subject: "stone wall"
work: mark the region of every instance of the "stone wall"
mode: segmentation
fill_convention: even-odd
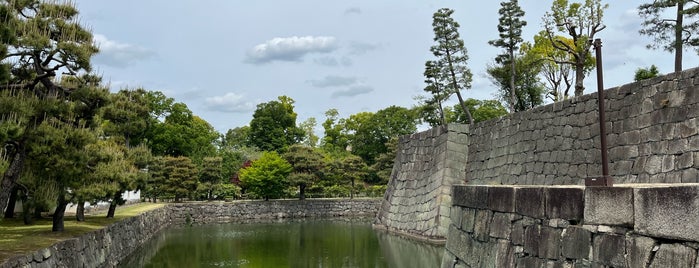
[[[466,178],[470,184],[541,185],[564,184],[582,184],[584,178],[601,176],[597,92],[540,107],[530,110],[475,124],[470,129]],[[617,183],[689,183],[698,182],[699,174],[699,69],[695,68],[677,73],[605,90],[606,101],[610,172]]]
[[[452,124],[446,126],[439,127],[426,131],[401,137],[399,141],[398,150],[391,176],[383,202],[379,210],[375,224],[378,227],[387,229],[391,231],[429,239],[443,240],[449,225],[449,213],[451,202],[451,185],[464,183],[464,164],[467,157],[468,129],[466,125]]]
[[[601,187],[585,187],[578,186],[552,187],[476,186],[456,186],[453,190],[452,224],[449,231],[442,267],[666,267],[697,267],[699,242],[699,184],[674,185]]]
[[[59,242],[49,247],[24,256],[16,256],[0,264],[0,268],[23,267],[27,268],[60,267],[113,267],[162,229],[172,224],[181,224],[187,222],[194,224],[201,224],[213,222],[225,222],[238,220],[318,217],[336,217],[375,216],[377,210],[380,203],[380,199],[355,199],[351,200],[331,199],[321,199],[319,200],[304,200],[242,201],[223,203],[190,203],[170,204],[162,208],[146,212],[138,216],[122,220],[99,230],[88,233],[82,236]]]

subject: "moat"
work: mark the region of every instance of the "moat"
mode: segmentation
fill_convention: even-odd
[[[307,219],[299,220],[213,224],[174,227],[161,231],[121,263],[119,267],[439,267],[444,250],[443,247],[426,244],[407,239],[371,228],[371,219],[333,219],[329,220]]]

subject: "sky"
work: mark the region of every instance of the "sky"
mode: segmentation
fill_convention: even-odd
[[[428,49],[433,45],[432,15],[440,8],[447,7],[455,10],[452,17],[461,24],[460,33],[470,56],[468,65],[473,74],[472,88],[461,92],[465,98],[494,99],[496,90],[486,75],[486,68],[502,50],[489,45],[487,41],[499,38],[497,30],[499,1],[395,0],[360,0],[338,1],[316,0],[279,1],[263,0],[249,1],[227,0],[74,0],[82,23],[93,31],[94,39],[102,51],[92,59],[93,68],[109,82],[112,90],[141,88],[160,91],[186,105],[220,132],[249,124],[257,104],[276,100],[278,96],[286,95],[294,99],[298,123],[314,116],[319,123],[317,130],[321,132],[326,110],[336,108],[342,118],[360,112],[374,112],[392,105],[410,107],[416,104],[415,96],[424,94],[424,62],[435,58]],[[644,1],[605,1],[610,4],[604,15],[605,29],[595,37],[602,39],[605,89],[632,82],[635,69],[655,64],[662,73],[672,72],[674,56],[668,52],[645,49],[652,39],[638,34],[641,21],[635,8]],[[526,13],[523,39],[532,41],[534,35],[543,29],[542,16],[550,9],[551,1],[524,0],[519,3]],[[696,67],[699,59],[695,51],[686,51],[684,68]],[[594,71],[586,80],[586,93],[597,91]]]

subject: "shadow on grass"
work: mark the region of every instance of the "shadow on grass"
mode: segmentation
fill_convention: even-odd
[[[52,232],[52,222],[51,218],[36,219],[33,225],[24,225],[22,218],[0,219],[0,263],[15,255],[25,255],[43,248],[48,247],[60,241],[76,237],[89,232],[103,228],[110,224],[126,218],[135,216],[147,211],[162,207],[164,204],[141,203],[117,209],[114,218],[106,219],[106,212],[94,215],[86,215],[85,222],[77,222],[74,216],[66,216],[64,221],[65,227],[65,231],[61,232]]]

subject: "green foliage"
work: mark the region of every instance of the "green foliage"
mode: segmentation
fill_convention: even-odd
[[[335,109],[330,109],[325,112],[326,118],[322,125],[324,129],[324,137],[322,138],[321,147],[324,151],[329,152],[344,152],[349,144],[349,141],[347,133],[347,129],[345,127],[345,119],[338,119],[339,112]]]
[[[646,46],[651,49],[656,49],[661,48],[667,51],[675,53],[675,72],[682,71],[682,52],[685,45],[692,47],[699,53],[699,38],[695,35],[699,27],[699,20],[696,19],[696,15],[699,14],[699,5],[696,1],[678,0],[655,0],[650,3],[641,4],[638,8],[638,13],[643,18],[642,28],[638,33],[652,37],[654,42]],[[673,14],[674,16],[669,18],[664,15]],[[671,14],[668,9],[676,9]]]
[[[429,97],[422,98],[418,97],[420,103],[417,112],[425,123],[426,122],[432,126],[444,125],[448,123],[444,113],[443,104],[453,93],[448,86],[447,82],[442,74],[437,62],[433,61],[427,61],[425,64],[425,69],[424,73],[426,86],[423,90],[431,94]]]
[[[437,70],[439,69],[440,80],[445,80],[449,88],[446,92],[454,92],[457,96],[471,123],[473,122],[471,115],[466,108],[461,94],[461,90],[471,88],[472,74],[470,70],[467,66],[467,62],[469,58],[463,41],[460,37],[458,30],[460,26],[451,16],[454,11],[447,8],[442,8],[433,14],[433,29],[435,36],[433,40],[437,43],[432,46],[430,50],[437,59],[435,62]]]
[[[154,126],[151,138],[149,141],[149,146],[155,155],[186,156],[191,158],[195,161],[199,162],[206,156],[214,155],[216,150],[214,146],[215,141],[219,138],[219,135],[211,125],[200,117],[194,115],[187,107],[184,103],[174,103],[171,108],[170,114],[165,117],[165,121]]]
[[[214,188],[213,195],[218,199],[224,200],[236,199],[240,197],[241,195],[241,188],[238,186],[234,184],[226,183],[221,183],[223,184],[219,184]]]
[[[495,100],[484,100],[468,99],[465,103],[473,115],[474,121],[475,123],[503,116],[507,114],[507,110],[499,101]],[[462,111],[460,105],[454,105],[452,109],[447,114],[451,122],[464,123],[468,123],[467,119],[465,115]]]
[[[387,152],[386,143],[393,137],[410,134],[416,132],[417,115],[414,111],[403,107],[391,106],[378,111],[374,114],[368,113],[358,114],[346,122],[346,127],[354,131],[354,135],[350,138],[352,147],[352,153],[361,157],[370,165],[374,163],[376,158],[379,154]]]
[[[315,128],[317,124],[315,117],[311,117],[304,121],[299,124],[299,129],[300,129],[305,133],[301,142],[305,145],[311,147],[316,147],[318,144],[319,138],[315,133]]]
[[[488,67],[487,72],[493,82],[498,88],[501,99],[508,103],[511,108],[515,112],[527,110],[543,104],[545,91],[544,85],[539,80],[538,76],[541,70],[541,61],[530,55],[525,55],[522,57],[517,57],[515,60],[514,76],[512,76],[512,69],[509,63]],[[514,93],[515,102],[512,102],[512,93]],[[511,87],[513,84],[515,88],[513,92]],[[514,77],[514,83],[510,80]]]
[[[540,64],[540,73],[546,81],[547,96],[554,102],[569,98],[569,92],[573,84],[572,62],[571,55],[565,51],[556,49],[553,44],[554,42],[561,43],[566,43],[573,47],[573,40],[559,35],[553,36],[550,39],[546,31],[542,31],[534,37],[534,42],[533,46],[526,43],[522,46],[527,56],[533,59],[538,59]],[[585,66],[585,72],[589,72],[595,66],[595,60],[590,53]]]
[[[340,160],[338,167],[339,175],[342,179],[340,180],[350,183],[350,187],[352,190],[350,193],[350,198],[353,198],[356,191],[356,182],[359,181],[368,176],[368,168],[366,164],[362,158],[352,155],[350,155]]]
[[[634,81],[638,82],[639,81],[651,78],[657,77],[659,73],[659,71],[655,65],[651,65],[650,67],[646,68],[638,68],[635,72],[634,77]]]
[[[222,157],[205,157],[202,162],[200,166],[199,177],[200,187],[205,193],[207,199],[210,200],[214,198],[214,191],[219,185],[223,183],[222,168]]]
[[[582,3],[565,0],[554,0],[550,11],[546,13],[543,19],[547,35],[553,47],[570,55],[569,60],[564,62],[570,64],[574,67],[575,73],[575,96],[579,96],[583,94],[584,88],[583,82],[586,75],[586,69],[587,61],[590,56],[590,49],[592,45],[589,40],[593,40],[596,34],[601,31],[606,27],[602,22],[603,14],[608,5],[601,3],[601,0],[586,0]],[[571,43],[555,38],[557,32],[569,35],[573,42]]]
[[[293,171],[289,174],[288,179],[289,185],[298,186],[299,194],[299,199],[305,199],[305,190],[306,188],[315,184],[320,180],[320,174],[324,166],[323,158],[322,154],[315,150],[314,148],[302,145],[291,145],[283,156],[284,159],[293,167]]]
[[[370,166],[370,170],[373,176],[369,176],[377,179],[373,181],[365,180],[365,181],[382,185],[385,185],[389,182],[392,170],[394,165],[394,161],[396,157],[398,142],[398,137],[392,137],[386,144],[386,152],[380,154],[375,158],[375,163]]]
[[[246,191],[256,196],[264,198],[266,200],[282,197],[285,190],[288,184],[287,178],[294,168],[276,152],[264,152],[260,158],[252,163],[250,167],[245,168],[240,171],[240,179]]]
[[[162,176],[164,176],[163,181],[163,191],[174,196],[175,202],[179,202],[181,198],[186,197],[195,192],[198,183],[197,168],[195,164],[187,157],[182,156],[176,157],[172,157],[168,156],[168,157],[163,158],[163,165]]]
[[[223,137],[222,144],[223,147],[234,148],[242,148],[247,147],[251,145],[250,140],[250,126],[244,126],[242,127],[237,127],[233,129],[229,129]]]
[[[264,151],[275,151],[280,152],[284,151],[287,147],[300,141],[304,135],[303,131],[296,126],[296,114],[293,109],[294,100],[286,96],[280,96],[277,101],[272,101],[265,103],[258,104],[256,110],[250,123],[250,141],[252,145]]]

